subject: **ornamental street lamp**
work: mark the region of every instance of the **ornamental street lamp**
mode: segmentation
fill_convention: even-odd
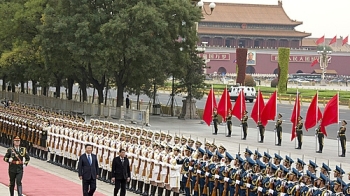
[[[197,2],[197,7],[199,7],[199,8],[204,10],[204,12],[206,15],[210,15],[212,14],[214,9],[216,6],[217,5],[213,2],[212,2],[209,4],[210,12],[207,12],[205,8],[204,4],[205,3],[201,0]],[[196,2],[196,0],[193,1]]]
[[[330,53],[331,55],[332,51],[327,51],[325,47],[324,46],[323,51],[317,51],[317,52],[320,56],[320,69],[322,70],[322,74],[321,85],[326,85],[325,80],[325,74],[327,71],[328,64],[329,62],[329,58],[328,60]]]

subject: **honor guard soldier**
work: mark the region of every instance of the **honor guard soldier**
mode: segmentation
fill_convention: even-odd
[[[48,155],[48,145],[47,147],[48,141],[48,131],[47,127],[49,127],[49,123],[48,120],[45,120],[44,124],[42,125],[39,133],[40,135],[40,159],[46,161],[47,161]]]
[[[320,195],[330,195],[333,193],[327,189],[326,184],[330,183],[329,182],[329,178],[328,178],[324,175],[321,173],[319,178],[317,179],[316,186],[319,188],[313,191],[313,195],[317,196]]]
[[[258,187],[262,187],[263,185],[262,183],[264,170],[266,169],[266,165],[262,162],[259,160],[255,160],[256,164],[253,167],[253,172],[251,176],[251,183],[247,183],[246,185],[247,189],[249,189],[250,194],[248,195],[258,195]]]
[[[247,135],[248,123],[247,124],[248,118],[248,111],[244,111],[244,115],[241,121],[241,125],[243,130],[243,138],[241,139],[246,140]]]
[[[336,169],[334,171],[334,178],[341,178],[342,179],[344,174],[346,173],[344,171],[341,167],[337,166],[336,165]]]
[[[278,114],[278,118],[275,125],[275,129],[277,136],[277,144],[274,145],[278,146],[281,146],[282,138],[282,115],[280,114]]]
[[[253,155],[252,151],[247,148],[246,147],[245,154],[245,158],[249,158],[247,157],[251,158],[252,153]]]
[[[228,178],[231,170],[232,170],[231,165],[231,163],[234,159],[230,153],[226,152],[225,157],[225,162],[223,166],[221,167],[222,172],[219,173],[219,183],[220,181],[219,188],[219,195],[228,196],[230,190],[229,183],[225,181],[225,178]]]
[[[102,167],[102,180],[109,183],[111,181],[109,180],[108,179],[108,175],[107,177],[108,172],[109,160],[110,160],[109,155],[110,157],[110,150],[111,139],[113,136],[113,131],[110,129],[106,129],[106,132],[108,133],[104,133],[103,146],[103,151],[102,158],[103,156]]]
[[[214,127],[214,131],[213,135],[217,135],[218,129],[218,117],[217,108],[215,107],[213,111],[213,115],[212,115]]]
[[[151,162],[150,161],[149,157],[151,154],[151,140],[148,138],[146,138],[145,141],[145,145],[143,145],[141,151],[140,162],[138,182],[138,189],[135,194],[139,194],[143,195],[148,196],[150,185],[148,175],[149,177],[149,172]],[[143,187],[145,187],[143,193]],[[146,135],[144,136],[147,136],[147,132]]]
[[[231,137],[232,129],[232,112],[231,108],[229,108],[228,113],[226,119],[228,131],[228,135],[225,137]]]
[[[311,160],[309,160],[308,168],[308,172],[309,170],[312,174],[316,175],[316,171],[318,171],[316,169],[318,166],[316,163]]]
[[[274,156],[274,158],[273,163],[277,166],[278,166],[282,163],[281,162],[283,159],[279,154],[275,153]]]
[[[257,187],[258,192],[257,193],[261,192],[264,195],[268,195],[277,196],[278,191],[275,191],[275,186],[276,174],[278,170],[278,167],[272,163],[266,165],[266,176],[263,176],[260,184],[258,188]]]
[[[309,171],[308,172],[307,170],[306,175],[303,176],[302,181],[300,184],[300,195],[304,196],[305,195],[311,195],[312,193],[314,182],[316,178],[316,176]]]
[[[10,195],[12,196],[14,195],[14,191],[15,183],[16,181],[17,187],[17,191],[19,196],[22,196],[22,183],[23,171],[23,167],[27,166],[30,159],[29,155],[28,155],[25,147],[20,147],[20,139],[17,135],[13,140],[14,146],[9,148],[8,148],[4,157],[4,161],[9,163],[9,174],[10,182],[9,187]]]
[[[236,180],[240,180],[240,175],[242,170],[242,166],[244,162],[244,161],[240,156],[239,154],[236,154],[236,158],[234,161],[234,166],[230,171],[228,177],[226,177],[225,176],[224,181],[227,182],[230,187],[229,192],[231,193],[228,195],[233,196],[234,196],[236,191],[236,184]],[[237,189],[238,192],[240,190],[238,189]]]
[[[259,160],[261,160],[259,159],[263,156],[256,150],[255,151],[253,158],[254,161]]]
[[[320,173],[321,173],[328,177],[329,179],[329,174],[331,171],[331,170],[328,165],[327,165],[324,163],[322,163],[322,165]]]
[[[256,163],[254,160],[249,157],[246,157],[246,161],[243,166],[244,173],[241,173],[241,180],[236,180],[236,185],[237,183],[240,187],[239,194],[241,196],[249,196],[249,187],[248,190],[246,185],[251,183],[252,168]]]
[[[294,160],[288,156],[286,154],[286,158],[283,163],[283,164],[290,172],[292,170],[291,166],[294,162]]]
[[[190,167],[194,166],[192,165],[193,163],[191,158],[192,150],[189,146],[186,146],[186,148],[184,148],[184,156],[183,165],[181,171],[182,175],[182,179],[181,182],[183,183],[185,194],[185,196],[189,196],[191,195],[190,190],[191,192],[190,181]]]
[[[318,141],[319,146],[319,150],[315,152],[318,153],[322,153],[324,145],[324,135],[321,130],[321,125],[319,125],[315,130],[315,134],[317,135],[315,135]]]
[[[54,150],[56,135],[54,132],[55,123],[55,119],[51,119],[51,124],[45,129],[47,129],[48,137],[49,137],[48,150],[50,153],[49,159],[48,162],[52,164],[53,164],[53,162],[55,154]]]
[[[344,189],[344,187],[345,189],[347,185],[346,184],[341,178],[337,178],[337,179],[338,180],[334,181],[334,191],[332,192],[335,192],[331,195],[341,196],[344,196],[345,195],[343,191]]]
[[[293,168],[289,174],[288,179],[289,177],[289,181],[288,181],[285,186],[286,188],[286,195],[291,196],[297,195],[297,191],[298,193],[300,190],[299,179],[302,175],[296,170],[298,169]]]
[[[258,127],[260,136],[260,140],[259,143],[263,143],[264,141],[265,126],[259,121],[258,122]]]
[[[270,163],[271,157],[272,159],[271,155],[266,152],[264,152],[263,158],[263,162],[264,162],[267,167]]]
[[[306,164],[304,161],[298,158],[296,163],[296,167],[295,167],[300,174],[303,175],[304,175],[304,167]]]
[[[181,165],[182,161],[181,158],[180,149],[176,147],[173,148],[173,153],[170,160],[169,165],[169,184],[171,191],[173,191],[174,195],[173,193],[174,196],[179,196],[180,192],[179,193],[180,183],[180,176],[182,164]]]
[[[346,137],[345,132],[346,134],[346,127],[347,123],[344,119],[342,122],[342,125],[339,130],[338,135],[341,146],[342,154],[338,156],[342,157],[345,157],[346,149]]]
[[[298,122],[296,126],[296,131],[298,143],[298,147],[295,149],[301,149],[302,147],[302,142],[303,132],[302,128],[303,128],[302,116],[299,116],[298,118]]]
[[[206,191],[208,193],[205,195],[210,196],[211,196],[214,187],[214,183],[216,171],[216,167],[218,163],[218,153],[214,153],[216,154],[213,154],[210,161],[207,165],[208,166],[206,172],[205,171],[206,181],[208,181],[207,186],[208,187]]]

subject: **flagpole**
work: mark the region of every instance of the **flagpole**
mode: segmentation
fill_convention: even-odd
[[[211,112],[212,110],[212,122],[213,122],[213,118],[214,106],[214,100],[212,99],[215,99],[213,87],[213,83],[211,86],[212,96],[211,94],[212,98],[211,96],[211,103],[212,101],[211,106],[211,110],[212,108]],[[213,126],[214,126],[213,123],[212,123],[211,122],[212,135],[214,133]]]
[[[278,117],[278,112],[277,103],[278,89],[276,85],[276,91],[275,89],[276,93],[276,100],[275,101],[276,105],[276,109],[275,120],[277,120],[276,117],[277,115]],[[277,124],[275,121],[275,126],[274,130],[275,134],[274,133],[275,144],[276,146],[277,132],[276,124]],[[282,131],[281,133],[281,138],[282,136]]]
[[[316,131],[318,128],[318,91],[317,89],[316,96],[316,112],[315,110],[316,114]],[[318,134],[314,134],[316,135],[315,140],[316,140],[315,145],[315,149],[317,153],[318,136]],[[321,131],[320,129],[319,131]]]
[[[297,89],[296,104],[295,109],[296,107],[296,110],[295,117],[296,115],[295,122],[296,120],[295,124],[295,128],[294,126],[293,130],[295,133],[295,134],[297,138],[296,128],[299,116],[297,116],[298,112],[299,101],[299,97],[298,88]],[[297,147],[297,139],[293,138],[295,139],[295,147]]]
[[[242,105],[243,107],[242,101],[242,97],[241,95],[240,106],[240,114],[241,120],[240,118],[241,122],[241,139],[243,139],[242,134],[243,130],[242,117]],[[243,93],[243,89],[241,89],[240,93],[244,94]]]
[[[225,94],[225,100],[224,98],[225,102],[225,118],[224,116],[226,124],[225,129],[225,137],[227,134],[227,127],[228,125],[226,120],[227,114],[227,96],[226,95],[228,94]],[[225,88],[226,93],[228,93],[227,90],[227,84]]]
[[[338,106],[337,104],[338,109],[337,114],[337,129],[339,133],[339,90],[337,93],[337,102]],[[339,155],[340,149],[339,142],[340,144],[340,139],[339,134],[337,138],[338,142],[338,157]]]
[[[255,101],[258,101],[258,119],[257,134],[257,142],[259,142],[259,129],[260,115],[260,110],[259,112],[260,106],[260,86],[258,89],[258,97],[256,98],[259,98]]]

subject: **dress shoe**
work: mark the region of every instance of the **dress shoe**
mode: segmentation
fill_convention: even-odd
[[[213,133],[213,135],[217,135],[217,133]]]
[[[298,148],[294,148],[297,149],[302,149],[300,147],[296,147]]]
[[[339,155],[339,157],[345,157],[345,155]]]
[[[263,141],[259,141],[258,143],[263,143]]]
[[[226,135],[226,137],[231,137],[231,135]]]
[[[316,151],[316,153],[322,153],[322,151]]]
[[[242,140],[246,140],[246,138],[242,138]]]

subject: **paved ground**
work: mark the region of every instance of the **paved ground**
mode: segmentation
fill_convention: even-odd
[[[197,139],[198,137],[201,141],[208,140],[213,141],[217,144],[223,144],[231,154],[244,151],[246,147],[252,150],[258,149],[262,154],[265,150],[266,151],[273,155],[273,153],[278,153],[283,156],[288,155],[295,159],[300,158],[307,162],[310,160],[316,161],[317,165],[328,164],[333,170],[336,165],[341,166],[346,172],[350,172],[350,164],[347,160],[350,155],[348,152],[346,158],[338,157],[337,144],[337,140],[325,139],[324,153],[320,154],[315,153],[315,136],[304,136],[303,140],[304,142],[302,150],[295,149],[295,142],[290,140],[290,134],[284,132],[283,137],[282,146],[275,146],[274,133],[275,132],[267,131],[265,135],[265,144],[257,143],[257,128],[248,128],[248,140],[241,140],[241,132],[240,127],[233,127],[233,137],[229,138],[225,137],[225,126],[220,126],[219,134],[215,136],[212,135],[212,128],[198,122],[200,120],[179,120],[176,118],[152,116],[150,129],[154,131],[162,130],[163,131],[168,131],[172,134],[178,134]],[[44,170],[50,173],[54,174],[71,181],[73,183],[81,184],[76,173],[67,170],[33,158],[30,165]],[[98,182],[98,191],[106,195],[112,195],[113,186],[102,182]],[[8,190],[6,185],[0,185],[0,195],[8,195]],[[5,148],[0,147],[0,154],[5,154]],[[343,179],[348,182],[346,175]],[[135,195],[136,194],[128,193],[129,196]],[[2,174],[6,174],[6,171],[2,171]],[[24,193],[25,191],[25,184],[24,186]],[[48,193],[50,190],[48,186]]]

